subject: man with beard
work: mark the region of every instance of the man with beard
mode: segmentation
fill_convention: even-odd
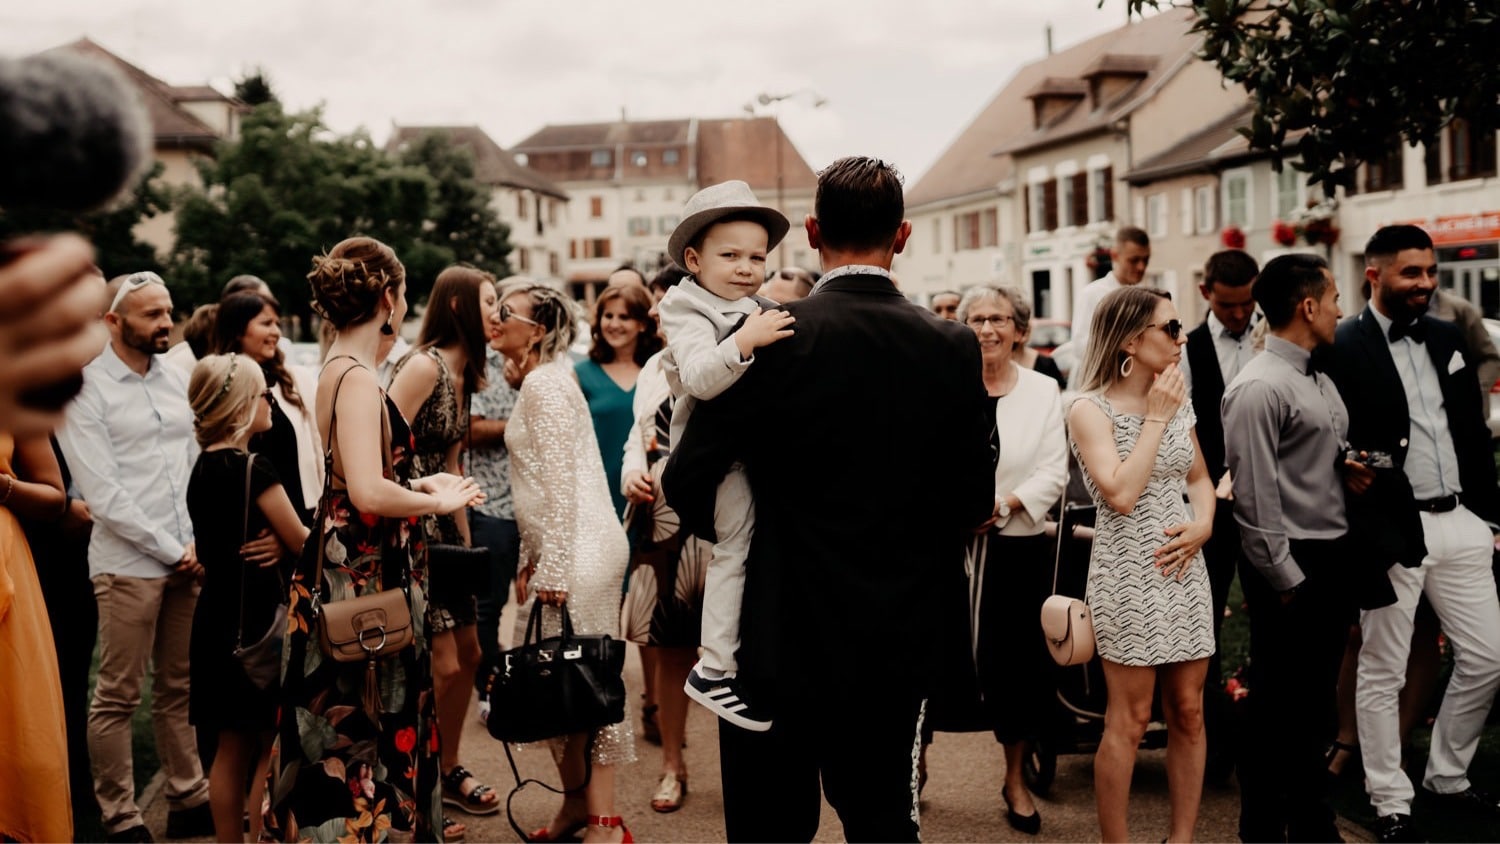
[[[1355,707],[1368,791],[1378,817],[1376,830],[1382,841],[1422,840],[1410,817],[1414,788],[1402,768],[1398,710],[1419,596],[1427,596],[1454,651],[1454,669],[1434,725],[1423,785],[1437,805],[1500,817],[1500,799],[1472,788],[1466,774],[1500,681],[1500,611],[1491,564],[1494,537],[1485,522],[1500,521],[1500,503],[1487,428],[1480,406],[1475,356],[1457,327],[1426,314],[1438,279],[1432,239],[1416,226],[1398,225],[1380,228],[1366,245],[1366,276],[1372,286],[1370,306],[1338,328],[1330,372],[1350,412],[1349,447],[1368,465],[1351,484],[1347,504],[1351,532],[1364,572],[1350,581],[1361,607],[1362,648],[1359,657]]]
[[[78,489],[91,509],[94,525],[89,544],[89,568],[99,612],[99,670],[87,726],[96,795],[109,841],[151,841],[135,797],[130,719],[138,706],[147,660],[154,664],[152,712],[156,747],[167,775],[165,793],[169,806],[167,837],[211,836],[213,827],[208,804],[208,790],[187,716],[189,689],[188,646],[201,569],[196,556],[184,493],[197,450],[185,375],[157,359],[168,347],[173,305],[164,281],[153,272],[139,272],[123,278],[104,317],[111,343],[84,370],[84,384],[58,437]]]

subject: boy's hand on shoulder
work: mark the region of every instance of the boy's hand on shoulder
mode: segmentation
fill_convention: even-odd
[[[794,331],[790,327],[796,321],[794,316],[784,310],[776,309],[767,311],[757,307],[734,334],[742,360],[750,358],[755,350],[769,345],[779,340],[793,335]]]

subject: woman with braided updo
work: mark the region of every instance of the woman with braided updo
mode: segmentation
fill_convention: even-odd
[[[567,353],[577,328],[572,303],[550,287],[535,286],[509,294],[501,303],[499,336],[491,344],[516,367],[522,379],[517,400],[504,435],[511,461],[513,502],[521,540],[521,556],[516,588],[519,601],[533,590],[538,601],[568,613],[576,633],[619,635],[620,598],[629,552],[626,536],[613,506],[590,415]],[[629,716],[620,723],[600,728],[590,741],[585,733],[551,739],[566,798],[551,824],[529,836],[531,841],[562,841],[582,832],[584,842],[631,841],[631,837],[615,810],[615,768],[636,760]],[[543,636],[558,636],[562,616],[547,610],[543,615]]]
[[[444,473],[412,478],[413,438],[407,420],[379,388],[375,372],[381,338],[392,333],[406,313],[404,268],[388,246],[369,238],[355,236],[314,260],[310,280],[314,308],[337,331],[319,378],[314,404],[325,450],[326,486],[309,539],[291,577],[277,757],[271,793],[276,796],[268,826],[284,840],[383,839],[392,828],[420,840],[452,840],[458,836],[442,829],[432,669],[424,622],[425,543],[419,518],[433,514],[450,514],[484,499],[474,480]],[[312,600],[315,590],[323,603],[408,586],[414,643],[376,664],[377,678],[367,680],[365,664],[326,660],[316,642],[318,620]],[[322,544],[323,582],[313,583],[319,548]]]

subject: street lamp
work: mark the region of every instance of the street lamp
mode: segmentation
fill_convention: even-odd
[[[803,88],[791,92],[776,94],[763,92],[757,95],[754,101],[744,104],[744,110],[753,117],[757,106],[769,108],[775,129],[776,203],[779,212],[786,214],[784,198],[784,174],[782,144],[783,138],[779,123],[779,108],[775,107],[782,101],[804,95],[810,96],[813,109],[827,104],[827,99],[819,95],[812,88]],[[786,249],[778,248],[778,269],[786,267]]]

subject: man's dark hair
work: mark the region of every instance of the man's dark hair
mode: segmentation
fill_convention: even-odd
[[[1325,273],[1329,266],[1323,258],[1312,254],[1298,253],[1275,257],[1263,267],[1254,283],[1252,295],[1266,317],[1269,327],[1279,330],[1290,322],[1301,302],[1308,298],[1321,298],[1330,282]]]
[[[840,251],[863,251],[885,248],[892,244],[904,218],[904,202],[901,175],[894,166],[877,159],[865,157],[845,157],[834,162],[819,173],[814,212],[823,246]]]
[[[1430,250],[1434,248],[1431,238],[1426,231],[1415,225],[1400,224],[1381,227],[1371,237],[1365,247],[1365,256],[1368,262],[1375,259],[1392,258],[1400,252],[1409,249]]]
[[[1234,288],[1244,287],[1254,281],[1259,271],[1257,261],[1246,252],[1236,249],[1229,249],[1217,252],[1210,256],[1204,267],[1204,282],[1210,289],[1216,284]]]
[[[1150,248],[1150,239],[1148,233],[1139,227],[1125,226],[1118,230],[1115,237],[1115,246],[1119,247],[1129,243],[1145,248]]]
[[[654,292],[659,291],[664,292],[682,281],[682,279],[690,275],[687,271],[670,262],[651,278],[648,288]]]

